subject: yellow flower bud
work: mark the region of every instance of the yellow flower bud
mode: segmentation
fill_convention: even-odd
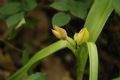
[[[74,36],[74,40],[78,45],[78,33],[75,33]]]
[[[66,30],[55,25],[52,30],[53,34],[59,39],[67,39],[68,35],[67,37],[67,33]]]
[[[89,37],[89,33],[86,28],[82,28],[84,29],[81,29],[79,33],[75,33],[74,38],[74,39],[76,42],[78,46],[87,41]]]

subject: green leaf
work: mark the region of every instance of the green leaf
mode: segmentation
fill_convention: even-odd
[[[54,25],[63,26],[67,24],[70,20],[70,16],[69,15],[62,12],[59,12],[53,16],[52,21],[53,26]]]
[[[95,0],[95,1],[91,9],[92,10],[90,10],[85,23],[84,27],[86,27],[89,32],[90,36],[89,39],[90,43],[91,41],[94,42],[96,41],[102,30],[108,18],[113,10],[113,5],[112,7],[113,1],[114,0],[106,0],[98,1],[100,0]]]
[[[70,4],[72,0],[60,0],[62,1],[58,0],[60,1],[56,1],[50,5],[51,7],[61,11],[68,11],[71,6],[70,5]]]
[[[90,36],[88,41],[93,42],[95,42],[100,34],[100,33],[102,30],[108,18],[112,12],[113,11],[113,7],[112,4],[113,0],[100,0],[102,1],[98,0],[94,0],[94,2],[91,9],[90,10],[87,17],[84,27],[87,28],[88,32],[89,32]],[[85,68],[88,57],[87,53],[86,55],[87,51],[83,49],[80,50],[82,51],[78,54],[80,54],[79,57],[79,64],[78,62],[79,71],[80,73],[78,73],[77,80],[83,80],[83,77]],[[81,73],[82,71],[83,73]]]
[[[30,44],[25,44],[24,46],[25,48],[22,54],[22,59],[25,65],[29,60],[29,55],[32,49],[32,46],[28,45]]]
[[[37,73],[30,75],[27,80],[47,80],[47,75],[44,73],[37,72]]]
[[[92,1],[92,0],[87,1],[89,0],[80,1],[68,0],[60,0],[62,1],[58,0],[60,1],[55,1],[52,5],[51,3],[51,7],[52,7],[58,10],[63,11],[70,11],[72,15],[73,15],[82,19],[85,19],[87,15],[88,9],[89,8],[90,8]]]
[[[87,41],[87,46],[89,55],[90,67],[90,73],[89,80],[98,80],[98,55],[97,48],[95,44],[96,43],[88,42]]]
[[[25,18],[22,18],[20,22],[17,24],[16,29],[20,28],[22,25],[26,23]]]
[[[6,20],[8,27],[10,27],[18,23],[20,22],[18,21],[21,21],[23,19],[24,15],[24,13],[18,13],[14,15],[13,15],[7,18],[9,19]]]
[[[71,14],[82,19],[85,19],[87,15],[88,10],[88,6],[84,3],[79,1],[75,1],[77,2],[74,2],[72,7],[70,9]]]
[[[90,8],[94,1],[95,0],[80,0],[80,2],[83,2],[85,4],[86,8]]]
[[[40,60],[48,56],[61,49],[68,47],[68,45],[71,45],[65,40],[62,40],[58,41],[43,49],[39,51],[30,59],[28,63],[19,70],[12,76],[11,76],[9,80],[21,80],[21,77],[26,74],[26,73],[32,66],[33,65],[39,61]]]
[[[17,2],[11,2],[5,5],[0,8],[0,13],[4,15],[11,15],[16,13],[20,11],[21,9],[21,4]]]
[[[25,11],[29,11],[33,9],[37,6],[37,4],[36,0],[23,0],[23,7]]]
[[[120,15],[120,0],[113,0],[113,6],[116,12]]]

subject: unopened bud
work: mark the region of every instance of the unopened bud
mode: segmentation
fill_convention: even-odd
[[[86,28],[82,28],[84,29],[81,29],[79,33],[75,33],[74,38],[74,39],[78,46],[79,45],[80,45],[88,40],[89,36],[89,33]]]
[[[59,39],[67,39],[67,34],[66,30],[55,25],[52,30],[53,34]]]

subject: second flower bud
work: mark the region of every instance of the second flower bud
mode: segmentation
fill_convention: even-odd
[[[84,29],[81,29],[79,33],[75,33],[74,38],[74,39],[78,46],[79,46],[83,43],[87,41],[89,38],[89,33],[86,28],[82,28]]]

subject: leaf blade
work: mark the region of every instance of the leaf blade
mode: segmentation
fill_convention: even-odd
[[[87,42],[87,46],[89,55],[90,69],[90,73],[89,80],[98,80],[98,55],[97,48],[95,44],[91,42]]]
[[[53,16],[52,21],[53,26],[54,25],[63,26],[67,24],[70,20],[70,16],[69,15],[64,13],[65,12],[59,12]]]
[[[22,5],[18,2],[9,2],[9,3],[0,8],[0,13],[4,15],[11,15],[20,11],[21,10],[20,6]]]
[[[70,8],[70,12],[71,14],[84,20],[85,20],[86,17],[88,12],[87,10],[88,8],[85,3],[79,1],[75,1],[77,2],[74,2],[72,7]]]
[[[64,40],[59,40],[61,41],[58,41],[47,47],[39,51],[30,59],[28,63],[19,70],[8,79],[11,80],[21,80],[21,77],[30,69],[32,65],[36,63],[38,61],[44,58],[49,55],[54,53],[55,52],[59,50],[67,47],[68,43],[68,42]]]
[[[69,4],[71,0],[63,0],[59,1],[56,1],[49,6],[51,7],[58,10],[63,11],[68,11],[70,7]]]
[[[29,11],[33,9],[37,6],[37,4],[36,0],[23,0],[23,8],[25,11]]]
[[[8,27],[10,27],[16,24],[21,20],[23,19],[24,15],[24,13],[22,12],[20,13],[18,13],[7,18],[6,22],[7,22]]]

